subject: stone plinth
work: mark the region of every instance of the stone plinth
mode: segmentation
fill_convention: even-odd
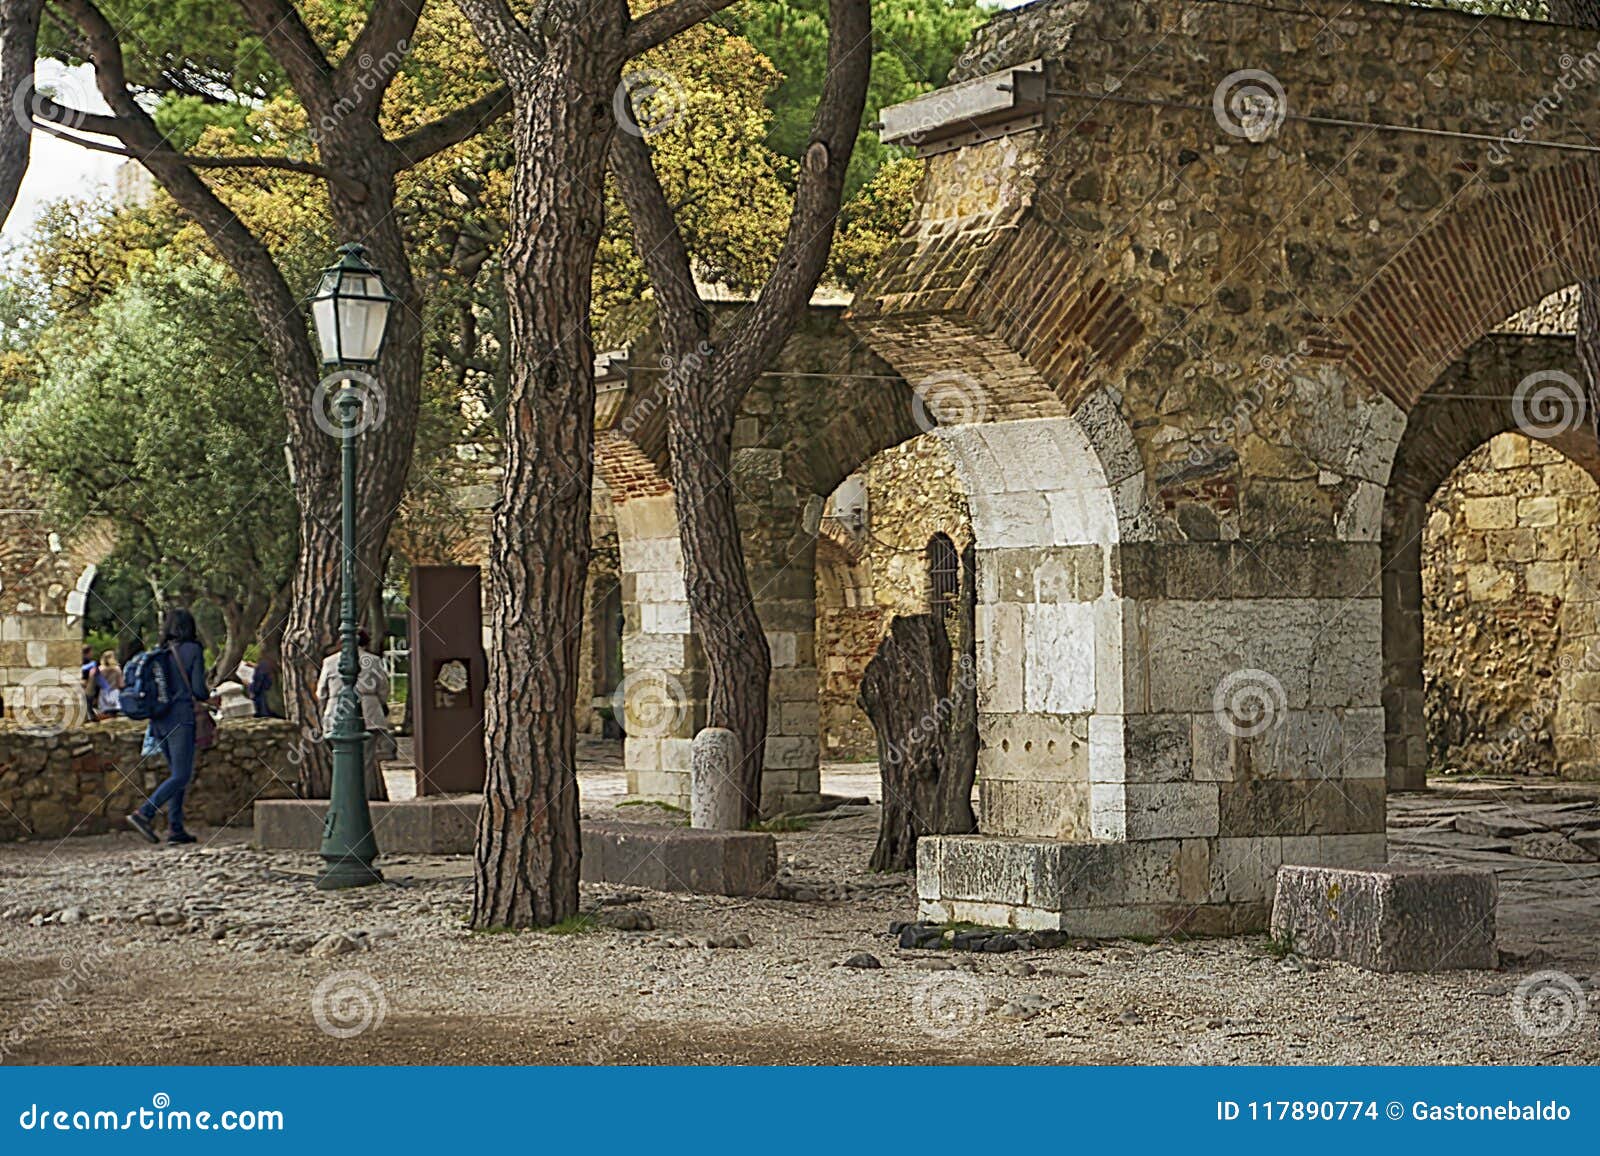
[[[777,876],[776,842],[769,834],[741,831],[710,831],[620,823],[587,823],[583,824],[582,880],[660,890],[744,896],[762,893]],[[472,854],[482,798],[476,794],[370,804],[379,851],[384,854]],[[315,851],[320,847],[326,800],[278,800],[258,803],[255,809],[256,844],[262,848]]]
[[[980,836],[923,837],[918,843],[917,880],[920,918],[940,922],[955,921],[1032,930],[1051,928],[1088,937],[1238,934],[1267,928],[1272,877],[1284,858],[1339,863],[1382,861],[1386,837],[1378,835],[1161,839],[1126,842],[1076,842]]]
[[[1492,872],[1398,867],[1351,869],[1291,866],[1279,869],[1271,923],[1272,935],[1305,957],[1338,959],[1380,972],[1492,968],[1498,965],[1495,914],[1498,887]]]
[[[471,854],[482,800],[480,795],[427,796],[402,802],[370,802],[375,837],[381,852],[388,854]],[[315,851],[320,848],[328,802],[324,800],[284,799],[257,802],[254,809],[255,842],[260,848]]]
[[[761,894],[776,878],[777,858],[775,839],[766,833],[739,831],[708,831],[617,823],[585,823],[583,830],[582,880],[662,890],[743,896]]]

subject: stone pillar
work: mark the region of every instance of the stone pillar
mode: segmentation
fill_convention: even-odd
[[[620,716],[626,733],[624,757],[630,795],[661,800],[686,809],[690,806],[691,745],[695,734],[705,725],[706,690],[702,652],[692,632],[683,572],[683,558],[671,492],[615,498],[624,619],[622,646],[623,680],[613,696],[613,708]]]
[[[1392,525],[1385,528],[1382,549],[1382,702],[1385,718],[1385,750],[1388,790],[1425,790],[1428,758],[1424,684],[1424,639],[1422,567],[1423,528],[1426,517],[1426,504],[1413,498],[1400,498],[1389,514]]]
[[[803,808],[820,797],[818,672],[816,662],[816,535],[824,499],[809,492],[798,465],[785,449],[753,445],[735,450],[734,467],[739,516],[750,584],[772,657],[761,808],[764,815]],[[743,418],[735,443],[754,440],[753,419]]]
[[[691,827],[712,830],[740,830],[743,810],[739,768],[742,760],[738,736],[730,729],[709,727],[700,731],[693,740],[691,759]]]

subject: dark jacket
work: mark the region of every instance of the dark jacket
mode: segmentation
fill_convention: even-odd
[[[163,718],[151,720],[150,731],[158,738],[181,726],[195,726],[193,701],[206,702],[210,696],[205,680],[204,650],[198,643],[185,642],[176,645],[176,657],[182,672],[177,680],[172,707]]]

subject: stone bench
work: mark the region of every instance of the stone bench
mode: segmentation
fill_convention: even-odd
[[[710,831],[614,822],[584,822],[582,829],[581,877],[585,882],[608,883],[658,890],[746,896],[763,892],[777,876],[776,842],[770,834],[744,831]],[[481,795],[456,795],[369,804],[380,854],[472,854],[474,847]],[[317,851],[321,843],[326,800],[272,800],[255,804],[255,845],[267,849]]]
[[[1271,924],[1272,936],[1303,957],[1342,960],[1378,972],[1430,971],[1453,969],[1491,969],[1498,966],[1495,915],[1498,885],[1492,872],[1387,866],[1354,869],[1312,866],[1283,866],[1278,870]]]

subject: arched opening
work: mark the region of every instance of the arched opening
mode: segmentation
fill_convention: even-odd
[[[1390,790],[1423,790],[1431,770],[1485,768],[1491,752],[1507,767],[1540,765],[1576,774],[1592,759],[1581,710],[1571,703],[1558,713],[1544,669],[1553,661],[1584,661],[1589,571],[1569,541],[1591,539],[1594,503],[1575,479],[1600,476],[1600,451],[1583,412],[1570,337],[1499,333],[1478,342],[1420,397],[1399,444],[1385,497],[1382,536],[1383,695],[1387,776]],[[1574,653],[1559,641],[1563,619]],[[1560,758],[1554,746],[1557,729],[1564,733]],[[1543,718],[1553,728],[1545,740]]]
[[[824,763],[866,762],[876,758],[876,737],[857,701],[863,674],[894,618],[953,608],[960,581],[959,546],[971,540],[970,516],[955,460],[938,435],[922,434],[873,454],[835,489],[824,508],[817,549],[816,634],[821,751]]]
[[[960,562],[959,553],[950,537],[942,532],[937,532],[930,538],[925,549],[930,610],[942,614],[948,614],[955,603],[959,593],[960,581]]]
[[[1423,685],[1429,771],[1435,774],[1500,775],[1560,774],[1592,778],[1597,768],[1590,709],[1600,700],[1582,675],[1595,667],[1597,588],[1591,561],[1597,556],[1600,487],[1588,471],[1550,446],[1516,432],[1499,434],[1467,456],[1444,481],[1429,503],[1422,548]]]

